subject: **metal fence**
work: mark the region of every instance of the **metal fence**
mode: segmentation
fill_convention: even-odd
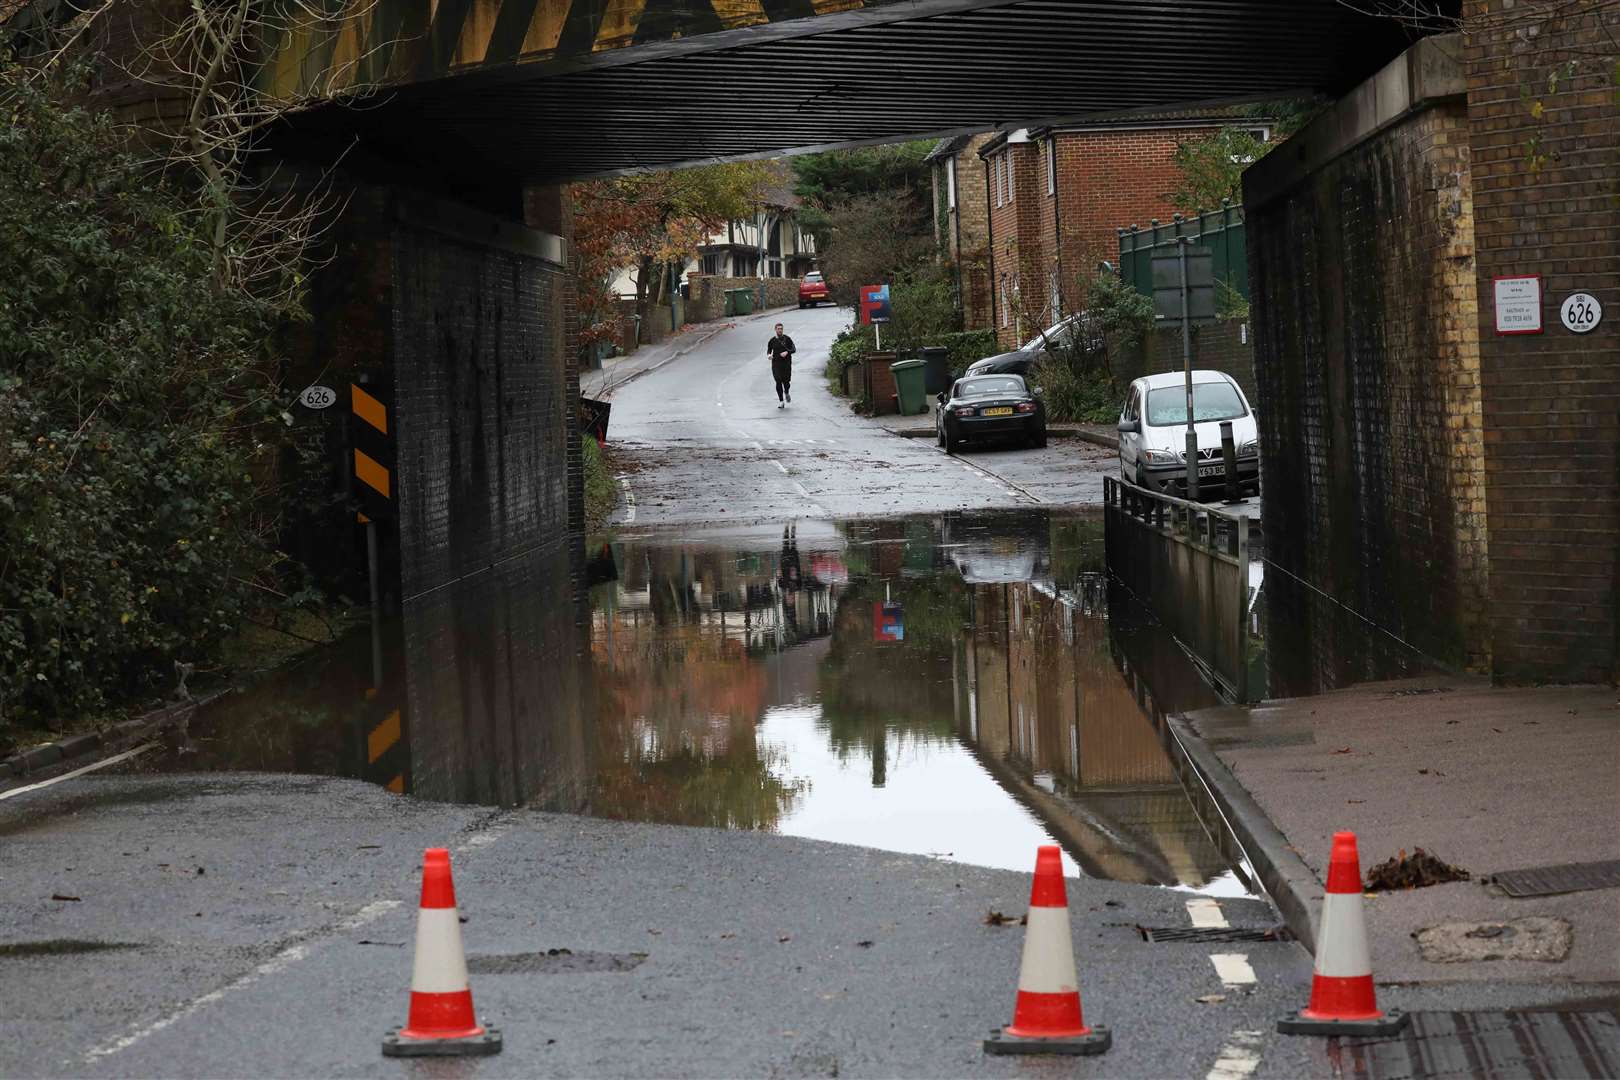
[[[1122,278],[1144,296],[1153,297],[1153,284],[1151,262],[1154,248],[1174,247],[1178,237],[1187,236],[1197,245],[1209,248],[1212,254],[1214,278],[1245,299],[1249,296],[1248,270],[1245,247],[1245,225],[1241,207],[1224,205],[1221,209],[1184,217],[1178,213],[1168,224],[1155,220],[1145,229],[1132,225],[1118,230],[1120,249],[1120,271]]]
[[[1108,570],[1126,585],[1209,673],[1221,691],[1240,703],[1250,701],[1248,610],[1249,518],[1157,493],[1105,476],[1105,538]]]

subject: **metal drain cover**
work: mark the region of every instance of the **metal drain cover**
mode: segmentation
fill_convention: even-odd
[[[1327,1051],[1333,1075],[1361,1080],[1408,1080],[1415,1077],[1464,1077],[1484,1080],[1553,1077],[1569,1080],[1620,1076],[1620,1018],[1612,1011],[1549,1011],[1545,1012],[1413,1012],[1407,1029],[1400,1035],[1376,1038],[1340,1038],[1329,1042]]]
[[[1496,885],[1511,897],[1535,897],[1590,890],[1620,887],[1620,859],[1596,862],[1558,865],[1500,872],[1492,875],[1486,880]]]
[[[1261,928],[1208,927],[1204,928],[1163,928],[1136,926],[1144,941],[1152,943],[1227,943],[1250,942],[1281,942],[1294,940],[1292,934],[1284,927]]]
[[[640,965],[647,958],[645,953],[616,954],[597,952],[576,952],[566,949],[552,949],[547,951],[511,954],[474,954],[467,957],[468,974],[498,975],[515,974],[564,974],[629,971]]]

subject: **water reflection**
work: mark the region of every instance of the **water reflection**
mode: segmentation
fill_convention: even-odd
[[[647,535],[591,545],[587,559],[541,552],[407,604],[390,644],[383,688],[370,687],[365,649],[345,647],[197,717],[190,752],[169,754],[162,768],[281,768],[362,776],[426,798],[497,805],[521,804],[615,818],[782,832],[1026,870],[1032,844],[1057,840],[1084,873],[1126,881],[1242,892],[1185,798],[1164,748],[1143,673],[1187,697],[1198,680],[1181,655],[1135,624],[1105,583],[1101,518],[1026,512],[802,525],[679,537]]]

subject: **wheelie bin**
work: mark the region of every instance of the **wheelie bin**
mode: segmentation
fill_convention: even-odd
[[[904,415],[913,415],[927,411],[927,398],[925,388],[925,361],[918,358],[891,362],[890,369],[894,377],[900,413]]]

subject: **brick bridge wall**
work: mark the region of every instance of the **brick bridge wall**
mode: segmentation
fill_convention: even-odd
[[[1424,42],[1248,171],[1245,186],[1265,499],[1270,638],[1275,693],[1316,689],[1404,672],[1428,659],[1477,669],[1488,663],[1485,485],[1467,113],[1456,56],[1461,46],[1451,37]]]
[[[1613,682],[1620,678],[1620,281],[1620,100],[1615,96],[1615,41],[1620,38],[1620,8],[1591,0],[1549,5],[1470,0],[1465,10],[1473,25],[1465,51],[1476,228],[1485,454],[1485,498],[1490,520],[1491,627],[1495,673],[1499,679]],[[1541,274],[1543,334],[1499,337],[1495,332],[1493,277]],[[1560,305],[1575,290],[1595,294],[1604,308],[1603,322],[1591,333],[1576,335],[1561,325]]]

